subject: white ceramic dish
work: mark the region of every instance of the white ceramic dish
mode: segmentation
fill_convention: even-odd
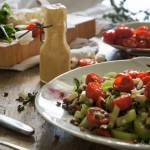
[[[56,106],[57,102],[62,102],[62,97],[60,96],[60,92],[62,91],[66,94],[71,92],[73,88],[74,82],[75,81],[73,81],[76,76],[79,80],[81,76],[90,72],[95,72],[101,75],[103,75],[108,72],[113,71],[119,72],[124,70],[127,69],[134,69],[141,70],[145,71],[150,69],[147,65],[150,65],[150,58],[148,57],[138,57],[130,60],[123,60],[106,62],[89,66],[76,69],[68,72],[57,77],[53,80],[45,85],[38,93],[36,97],[35,104],[36,107],[39,113],[50,123],[78,137],[94,142],[118,149],[123,150],[121,149],[132,150],[150,150],[150,144],[131,144],[123,142],[113,138],[107,138],[100,136],[93,135],[87,131],[83,132],[80,131],[79,127],[73,126],[75,125],[70,124],[70,120],[72,119],[72,116],[68,114],[68,112],[61,107]]]
[[[150,48],[127,48],[122,46],[109,44],[110,45],[115,48],[119,50],[122,50],[132,54],[144,56],[150,56]],[[148,26],[150,29],[150,23],[146,22],[132,22],[128,23],[125,23],[123,24],[131,28],[135,29],[141,26]],[[113,29],[115,29],[114,27]]]

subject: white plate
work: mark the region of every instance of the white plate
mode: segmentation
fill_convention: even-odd
[[[120,72],[126,69],[134,69],[141,70],[145,71],[150,69],[147,65],[150,65],[150,58],[148,57],[139,57],[129,60],[111,61],[80,68],[70,71],[57,77],[53,80],[45,85],[38,93],[36,97],[35,104],[36,107],[40,114],[50,123],[74,135],[84,139],[87,140],[98,143],[102,144],[118,149],[131,149],[150,150],[150,145],[142,144],[131,144],[123,142],[113,138],[106,138],[101,136],[97,136],[92,134],[87,131],[83,132],[80,131],[79,127],[73,126],[75,125],[70,124],[70,120],[72,119],[72,116],[68,114],[68,112],[61,107],[56,106],[57,102],[62,102],[62,97],[60,96],[60,92],[62,91],[66,94],[71,92],[73,88],[74,82],[74,78],[76,78],[80,79],[82,75],[92,72],[99,73],[97,74],[103,75],[111,71]]]
[[[127,48],[122,46],[110,44],[106,43],[106,44],[110,45],[115,48],[119,50],[122,50],[128,52],[126,53],[131,53],[132,54],[146,56],[150,56],[150,48]],[[124,23],[124,25],[129,26],[127,27],[135,29],[141,26],[148,26],[150,29],[150,23],[146,22],[132,22],[128,23]],[[113,28],[114,29],[117,27]]]

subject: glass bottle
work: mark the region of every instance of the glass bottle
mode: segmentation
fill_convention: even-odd
[[[70,70],[70,49],[67,43],[66,37],[66,33],[67,27],[66,28],[67,11],[65,6],[60,4],[53,4],[51,5],[43,6],[45,14],[44,22],[44,26],[48,26],[48,25],[52,24],[52,27],[46,28],[45,31],[45,39],[40,49],[40,80],[45,83],[51,80],[57,76],[61,74]]]

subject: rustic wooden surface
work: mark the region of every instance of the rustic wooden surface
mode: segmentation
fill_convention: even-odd
[[[24,108],[26,109],[20,113],[18,112],[17,107],[19,104],[19,102],[15,100],[18,98],[18,95],[21,91],[26,93],[31,92],[37,92],[42,86],[42,85],[39,80],[39,65],[22,72],[6,70],[0,70],[0,113],[18,120],[23,122],[35,128],[35,133],[34,135],[30,137],[28,136],[22,135],[16,132],[5,128],[0,126],[0,141],[5,141],[22,146],[23,146],[32,150],[61,150],[63,149],[68,150],[72,149],[73,150],[85,150],[83,149],[89,150],[93,149],[94,150],[103,150],[101,149],[109,150],[113,150],[112,148],[84,140],[74,136],[46,122],[38,113],[34,105],[28,105]],[[112,50],[108,47],[104,49],[101,49],[101,53],[106,54],[107,61],[118,59],[122,59],[122,55],[120,55],[120,52],[116,50]],[[10,150],[10,148],[7,148],[3,146],[0,146],[0,150]],[[6,98],[4,95],[5,91],[6,93],[7,91],[8,95]]]

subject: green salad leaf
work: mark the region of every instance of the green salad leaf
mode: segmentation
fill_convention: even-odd
[[[10,18],[11,12],[10,6],[6,3],[4,3],[0,10],[0,23],[2,24],[6,24],[9,18]]]

